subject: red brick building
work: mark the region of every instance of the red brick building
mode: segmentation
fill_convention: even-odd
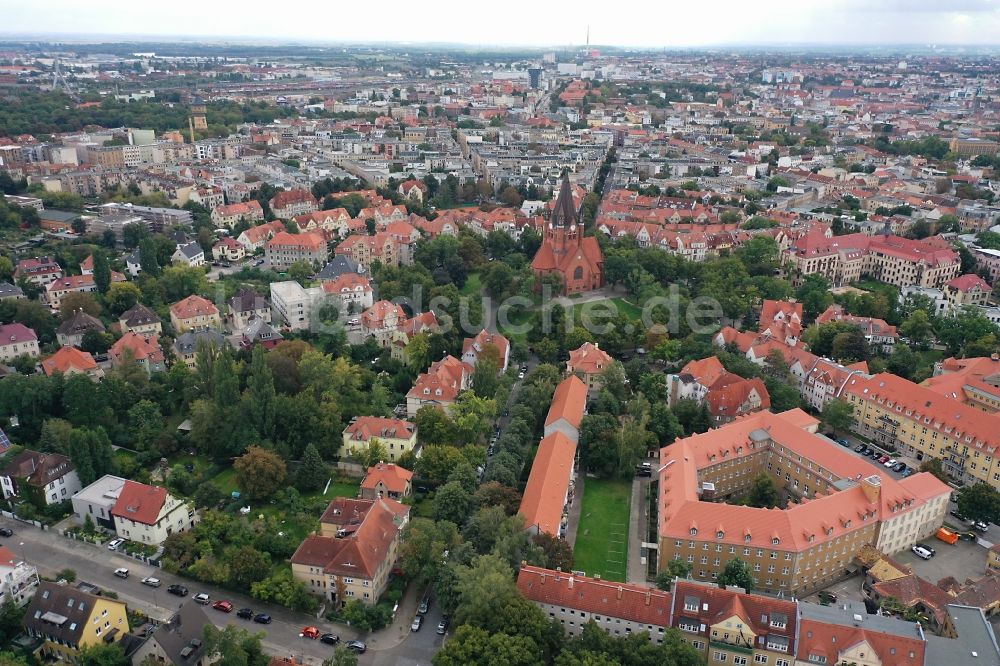
[[[567,174],[564,175],[558,199],[550,218],[545,224],[543,230],[543,241],[531,264],[537,280],[536,288],[540,289],[542,276],[559,274],[562,294],[569,294],[598,289],[603,285],[603,255],[596,238],[583,236],[584,228],[573,203],[572,190]]]

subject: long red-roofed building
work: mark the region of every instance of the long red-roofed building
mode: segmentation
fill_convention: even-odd
[[[543,438],[539,444],[522,498],[519,513],[524,517],[526,529],[534,533],[546,533],[556,537],[563,537],[566,524],[564,518],[573,499],[574,481],[574,466],[577,443],[558,431]]]
[[[575,375],[571,375],[562,381],[555,390],[550,407],[545,420],[543,435],[547,436],[555,432],[561,432],[574,442],[579,442],[579,431],[586,408],[587,396],[587,386]]]

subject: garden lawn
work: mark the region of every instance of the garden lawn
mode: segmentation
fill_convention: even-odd
[[[587,576],[601,575],[602,579],[622,582],[626,580],[628,555],[628,527],[630,516],[631,483],[626,481],[586,478],[584,484],[584,491],[580,521],[574,546],[574,569],[585,571]]]
[[[482,286],[481,281],[481,276],[479,272],[475,272],[468,274],[466,281],[460,291],[461,295],[466,296],[477,296],[480,294]]]
[[[218,474],[212,481],[227,497],[230,496],[233,491],[239,491],[235,477],[235,468],[229,467]]]

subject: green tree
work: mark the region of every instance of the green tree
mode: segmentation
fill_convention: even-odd
[[[453,550],[463,541],[455,524],[447,521],[436,522],[426,518],[417,517],[410,520],[404,528],[399,553],[400,567],[405,574],[425,585],[437,579],[439,571],[445,561],[445,553]]]
[[[718,577],[718,584],[721,586],[729,586],[741,588],[749,592],[754,589],[754,584],[752,572],[750,566],[739,557],[734,557],[727,562],[723,570]]]
[[[138,302],[142,295],[140,288],[135,284],[131,282],[116,282],[111,285],[105,296],[105,302],[111,314],[117,317],[134,306]]]
[[[329,471],[314,444],[310,442],[306,447],[296,474],[295,486],[304,493],[321,489],[329,477]]]
[[[302,260],[297,260],[288,269],[287,271],[289,279],[297,281],[301,284],[305,285],[309,278],[313,273],[313,267],[309,262]]]
[[[151,449],[154,443],[163,431],[164,427],[163,417],[157,404],[149,400],[144,399],[139,401],[128,410],[128,422],[137,450],[144,451]]]
[[[328,658],[323,661],[322,666],[358,666],[358,657],[356,653],[345,647],[337,645],[334,649],[333,656]]]
[[[909,338],[912,343],[918,346],[922,346],[928,342],[933,334],[933,329],[930,318],[925,310],[917,309],[912,312],[900,326],[900,333],[904,336]]]
[[[81,649],[80,654],[79,663],[83,666],[126,666],[131,662],[126,657],[122,647],[116,643],[108,643],[92,645]]]
[[[781,497],[780,492],[771,476],[769,474],[762,472],[754,479],[747,497],[747,502],[749,506],[761,508],[771,508],[779,506]]]
[[[273,438],[276,409],[276,395],[272,373],[265,359],[265,352],[262,346],[258,345],[253,348],[251,356],[250,370],[247,382],[247,387],[243,398],[247,422],[254,428],[260,438],[269,439]]]
[[[854,422],[853,414],[854,410],[853,405],[842,399],[838,399],[829,400],[824,406],[821,415],[821,420],[830,428],[836,432],[849,432]]]
[[[206,655],[217,655],[221,659],[213,663],[222,666],[265,666],[270,662],[270,657],[264,653],[261,643],[261,634],[251,634],[247,631],[232,624],[220,629],[211,624],[207,624],[203,630],[203,638]]]
[[[156,243],[152,238],[147,236],[142,238],[139,243],[139,255],[140,265],[142,272],[155,278],[160,276],[162,271],[157,252]]]
[[[982,521],[988,524],[1000,522],[1000,492],[990,484],[980,481],[973,485],[964,487],[958,492],[957,504],[959,513],[966,519],[972,521]]]
[[[944,483],[949,483],[950,479],[944,470],[940,459],[936,458],[930,458],[923,461],[920,466],[919,471],[931,473]]]
[[[692,565],[679,557],[675,557],[667,563],[666,567],[656,575],[656,586],[660,589],[666,591],[671,591],[675,578],[687,578],[692,570]]]
[[[284,486],[286,475],[286,467],[284,462],[276,453],[257,446],[250,446],[244,455],[236,459],[233,465],[236,473],[237,485],[246,497],[252,499],[266,499]]]
[[[434,513],[435,519],[449,521],[457,525],[463,524],[469,515],[473,502],[471,493],[458,481],[449,481],[437,490],[434,500]]]
[[[433,666],[532,666],[543,662],[539,646],[530,638],[501,632],[492,634],[480,628],[466,625],[458,628],[455,634],[432,659]]]
[[[99,293],[106,294],[111,284],[111,270],[106,252],[102,249],[95,249],[92,254],[93,262],[93,272],[95,284]]]

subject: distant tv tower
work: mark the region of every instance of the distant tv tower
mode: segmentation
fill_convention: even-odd
[[[589,47],[589,25],[588,23],[586,34],[586,46]]]

